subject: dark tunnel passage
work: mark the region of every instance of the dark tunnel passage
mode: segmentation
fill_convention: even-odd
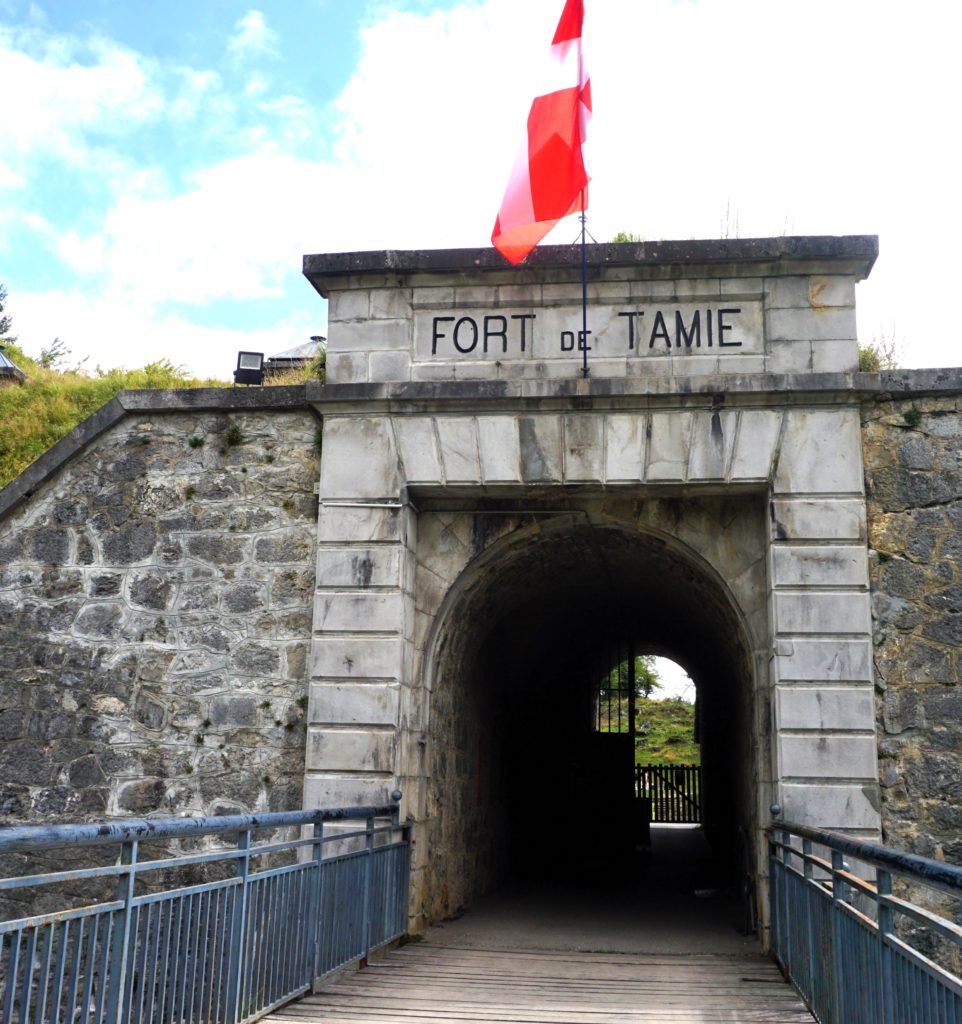
[[[436,639],[432,720],[435,796],[443,812],[433,846],[459,862],[464,905],[507,880],[547,878],[577,882],[623,878],[637,869],[639,830],[633,780],[634,751],[628,737],[595,732],[598,683],[627,651],[665,655],[684,667],[696,683],[698,726],[703,768],[703,828],[711,846],[714,882],[744,891],[752,889],[757,767],[753,664],[746,628],[729,590],[701,557],[670,537],[616,526],[598,526],[573,515],[542,521],[535,532],[484,560],[445,617]]]

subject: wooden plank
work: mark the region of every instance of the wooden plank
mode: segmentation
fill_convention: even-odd
[[[617,1024],[809,1024],[814,1020],[794,990],[782,980],[773,963],[760,956],[732,957],[610,954],[472,949],[422,943],[391,951],[363,971],[342,975],[316,993],[284,1006],[264,1019],[275,1024],[332,1024],[337,1021],[358,1024]]]

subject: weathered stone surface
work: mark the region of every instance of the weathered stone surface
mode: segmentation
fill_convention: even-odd
[[[161,574],[146,574],[133,576],[130,585],[130,599],[133,604],[156,611],[164,611],[169,608],[175,591],[174,581]]]
[[[124,418],[38,490],[31,500],[0,522],[0,791],[0,813],[5,821],[157,813],[205,813],[298,807],[303,777],[307,699],[307,652],[314,585],[314,486],[317,480],[316,419],[307,412],[268,411],[233,414],[242,442],[221,452],[219,443],[192,449],[191,437],[221,438],[229,418],[217,413],[177,412]]]
[[[830,411],[790,410],[785,413],[780,451],[774,481],[775,493],[815,494],[822,493],[840,495],[847,493],[861,493],[863,488],[858,413],[853,407]]]
[[[550,482],[559,482],[563,475],[561,447],[561,438],[562,430],[560,417],[552,416],[523,417],[518,421],[522,477],[525,483]]]
[[[882,762],[882,807],[884,835],[893,844],[930,856],[956,847],[962,812],[962,704],[957,687],[962,679],[958,653],[962,637],[962,543],[962,495],[958,398],[877,401],[863,412],[863,437],[868,506],[876,670],[879,690],[876,700]]]
[[[650,418],[647,478],[654,481],[684,480],[688,464],[692,417],[690,413],[676,411],[671,413],[654,413]]]
[[[33,558],[40,562],[62,564],[68,560],[70,545],[70,535],[65,529],[43,528],[35,532],[32,539],[32,550]]]
[[[479,444],[482,473],[486,483],[515,483],[520,481],[520,443],[517,422],[510,416],[483,416],[478,419]]]
[[[157,532],[153,523],[141,521],[127,524],[119,529],[106,531],[101,537],[101,541],[105,564],[110,565],[127,565],[146,560],[153,552],[157,542]]]

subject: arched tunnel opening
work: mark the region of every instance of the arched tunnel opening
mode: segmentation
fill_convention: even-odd
[[[597,728],[612,670],[640,653],[669,657],[687,671],[696,685],[696,729],[703,763],[699,815],[710,852],[709,885],[739,893],[747,903],[741,920],[750,919],[755,892],[754,846],[759,751],[752,647],[745,619],[730,589],[704,557],[666,533],[592,522],[585,513],[542,518],[491,546],[465,570],[463,582],[440,615],[433,643],[431,739],[434,754],[431,804],[437,812],[427,869],[438,873],[435,914],[454,911],[507,882],[543,880],[576,884],[625,884],[645,868],[645,810],[636,788],[634,730]]]

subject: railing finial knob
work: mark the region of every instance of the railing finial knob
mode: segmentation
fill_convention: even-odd
[[[401,789],[394,789],[390,795],[391,800],[395,802],[400,802],[403,795]]]
[[[780,805],[776,802],[770,805],[770,812],[773,817],[778,817],[782,814],[782,809]]]

